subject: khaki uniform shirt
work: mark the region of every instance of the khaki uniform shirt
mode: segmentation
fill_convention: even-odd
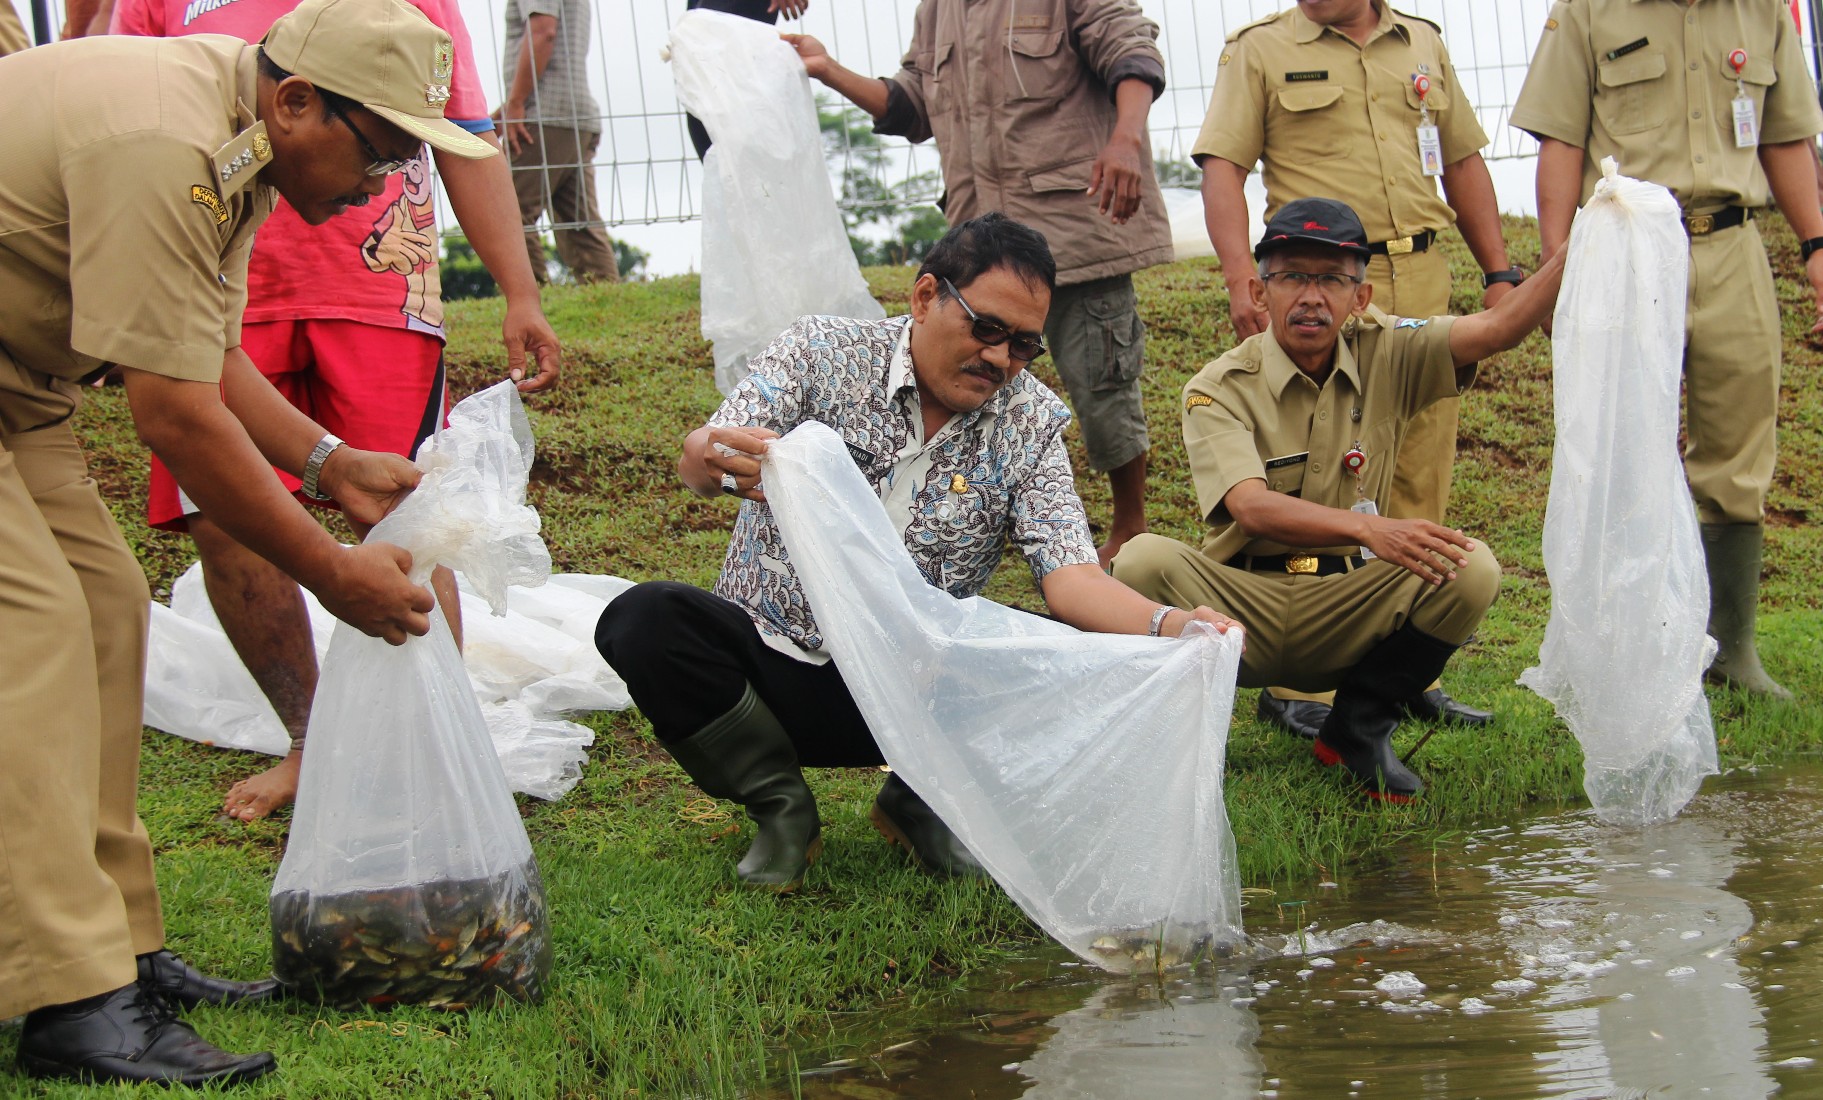
[[[1191,155],[1198,162],[1211,155],[1248,168],[1261,161],[1269,221],[1287,201],[1318,196],[1345,201],[1357,212],[1371,241],[1380,242],[1445,228],[1454,222],[1454,212],[1439,194],[1436,178],[1423,175],[1417,136],[1423,113],[1413,77],[1428,74],[1432,86],[1422,102],[1438,130],[1445,165],[1480,151],[1489,142],[1464,94],[1435,24],[1394,11],[1381,0],[1381,20],[1364,46],[1337,30],[1313,23],[1296,6],[1236,30],[1223,49],[1209,109]]]
[[[1332,508],[1348,509],[1364,494],[1385,514],[1393,482],[1394,462],[1409,422],[1426,406],[1462,392],[1448,342],[1453,316],[1424,319],[1392,318],[1373,307],[1344,325],[1333,371],[1320,388],[1283,352],[1270,330],[1249,338],[1202,369],[1184,387],[1183,433],[1200,509],[1212,527],[1201,549],[1212,559],[1224,563],[1237,554],[1272,555],[1299,552],[1354,555],[1359,547],[1292,547],[1266,540],[1248,540],[1222,504],[1229,490],[1247,479],[1263,479],[1270,489]],[[1359,481],[1343,468],[1343,456],[1357,445],[1367,456]]]
[[[1510,121],[1540,139],[1549,137],[1585,149],[1583,199],[1592,195],[1602,157],[1615,156],[1622,174],[1666,186],[1688,210],[1705,213],[1730,205],[1754,208],[1768,205],[1771,193],[1755,148],[1736,148],[1731,101],[1743,87],[1754,105],[1761,143],[1774,144],[1811,138],[1823,129],[1823,119],[1787,4],[1779,0],[1700,0],[1691,7],[1679,0],[1560,0],[1551,10]],[[1738,47],[1748,54],[1738,84],[1728,56]]]
[[[1112,134],[1118,117],[1111,91],[1127,77],[1146,80],[1158,95],[1164,88],[1163,58],[1156,45],[1157,28],[1133,0],[923,0],[916,12],[912,41],[900,72],[887,79],[889,105],[875,132],[905,136],[915,142],[935,137],[939,147],[946,195],[941,204],[951,226],[996,210],[1043,233],[1056,260],[1058,285],[1071,285],[1131,272],[1173,259],[1169,221],[1147,151],[1140,207],[1126,225],[1116,225],[1096,209],[1101,197],[1087,195],[1092,166]]]
[[[0,344],[0,431],[19,432],[59,422],[75,411],[81,382],[111,362],[181,379],[211,382],[219,379],[225,349],[239,345],[247,260],[255,229],[272,211],[277,192],[252,182],[272,153],[254,113],[257,73],[255,48],[235,38],[207,35],[165,39],[107,36],[40,46],[0,62],[0,101],[8,104],[9,122],[0,129]]]
[[[0,58],[30,48],[32,43],[12,3],[8,1],[0,4]]]

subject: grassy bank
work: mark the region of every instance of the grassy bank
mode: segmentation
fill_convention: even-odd
[[[205,1035],[232,1048],[277,1050],[282,1072],[245,1095],[272,1097],[589,1097],[735,1095],[765,1072],[769,1049],[827,1032],[837,1018],[893,999],[933,996],[958,976],[1030,946],[1039,934],[993,886],[932,883],[911,870],[872,833],[864,816],[879,777],[867,772],[814,773],[828,845],[804,893],[782,898],[735,891],[731,871],[749,833],[740,815],[701,800],[634,712],[591,717],[600,734],[582,785],[560,803],[523,805],[552,900],[557,969],[545,1004],[448,1017],[415,1009],[361,1018],[292,1005],[196,1014]],[[1535,657],[1550,603],[1539,547],[1552,444],[1548,345],[1537,337],[1483,368],[1480,385],[1464,403],[1452,520],[1493,547],[1508,569],[1500,603],[1446,678],[1457,696],[1501,713],[1488,732],[1439,732],[1418,759],[1430,793],[1409,809],[1368,808],[1312,763],[1305,746],[1253,723],[1251,691],[1237,708],[1227,794],[1248,885],[1350,875],[1396,836],[1447,834],[1536,805],[1580,798],[1580,753],[1547,706],[1513,681]],[[534,492],[559,569],[710,584],[717,570],[735,505],[689,495],[673,475],[677,443],[716,406],[708,348],[699,337],[694,278],[645,285],[552,290],[546,305],[567,346],[566,385],[532,405],[539,450]],[[1823,536],[1807,511],[1823,494],[1823,384],[1817,351],[1801,337],[1812,313],[1791,237],[1775,219],[1772,240],[1789,322],[1781,465],[1773,496],[1762,644],[1773,673],[1813,703],[1767,708],[1713,696],[1725,763],[1763,763],[1811,751],[1823,736]],[[248,827],[215,821],[222,791],[258,761],[147,733],[141,808],[157,844],[172,945],[210,969],[251,977],[270,965],[264,899],[285,839],[285,820]],[[1149,334],[1146,394],[1154,432],[1152,512],[1156,529],[1193,541],[1200,533],[1177,424],[1178,391],[1189,375],[1232,343],[1218,268],[1193,261],[1143,273],[1138,285]],[[105,392],[81,414],[94,468],[158,590],[165,589],[191,556],[183,540],[148,532],[139,518],[145,469],[118,391]],[[452,390],[466,395],[498,376],[500,304],[475,301],[452,309]],[[1002,569],[989,594],[1004,601],[1039,606],[1026,569]],[[867,274],[888,307],[902,309],[911,273],[881,268]],[[0,1095],[77,1096],[81,1090],[30,1086],[0,1068]],[[1105,481],[1085,477],[1081,486],[1096,521],[1109,516]],[[1529,265],[1537,253],[1531,226],[1512,224],[1517,257]],[[1470,263],[1452,234],[1459,287],[1476,286]],[[0,1032],[0,1059],[10,1063],[12,1032]],[[1479,307],[1464,293],[1457,312]]]

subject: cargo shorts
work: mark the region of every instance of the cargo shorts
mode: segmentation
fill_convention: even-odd
[[[1088,463],[1095,471],[1111,471],[1146,453],[1149,443],[1140,386],[1146,329],[1139,315],[1131,274],[1055,288],[1044,332],[1050,357],[1066,389],[1087,451]]]

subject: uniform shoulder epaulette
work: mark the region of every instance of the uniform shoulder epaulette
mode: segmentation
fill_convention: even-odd
[[[1276,22],[1288,16],[1290,12],[1296,10],[1295,7],[1282,10],[1242,25],[1229,33],[1224,40],[1229,43],[1233,43],[1247,32]]]
[[[1407,19],[1428,25],[1441,36],[1443,29],[1440,24],[1426,17],[1394,9],[1393,14],[1397,17]]]
[[[264,122],[257,122],[233,137],[213,154],[211,159],[220,196],[225,199],[242,190],[271,159],[272,151]]]

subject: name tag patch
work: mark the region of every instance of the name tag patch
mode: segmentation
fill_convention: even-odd
[[[1634,41],[1607,52],[1604,57],[1611,62],[1646,47],[1649,43],[1649,39],[1644,36]]]
[[[1264,468],[1269,471],[1306,462],[1309,456],[1309,451],[1283,456],[1267,460],[1264,464]]]
[[[1312,70],[1314,71],[1286,72],[1284,78],[1287,83],[1318,82],[1326,81],[1330,78],[1327,70]]]
[[[202,185],[194,185],[191,190],[191,201],[208,209],[217,225],[225,224],[231,218],[224,202],[213,189]]]

